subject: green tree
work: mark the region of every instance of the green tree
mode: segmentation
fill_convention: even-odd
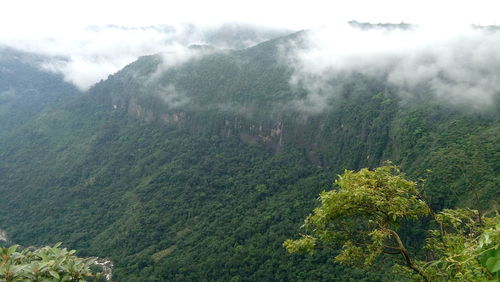
[[[465,209],[445,209],[433,217],[439,228],[436,230],[430,230],[430,235],[427,239],[424,248],[429,252],[428,256],[435,259],[420,263],[424,266],[426,272],[435,280],[446,281],[482,281],[489,280],[500,281],[500,217],[497,215],[493,217],[487,217],[481,216],[477,210]]]
[[[308,232],[299,239],[285,241],[284,245],[290,253],[301,252],[312,252],[319,247],[341,247],[341,251],[334,259],[340,263],[355,266],[370,266],[383,254],[401,256],[404,263],[398,260],[397,264],[417,275],[421,279],[428,281],[436,279],[450,280],[468,278],[493,278],[500,269],[500,262],[495,261],[500,258],[498,230],[500,229],[499,216],[478,221],[478,211],[461,209],[443,211],[435,214],[420,196],[415,182],[407,180],[395,165],[388,163],[381,167],[371,170],[365,168],[357,172],[347,170],[334,182],[339,190],[323,191],[320,195],[320,205],[307,217],[303,226]],[[428,216],[433,216],[439,230],[432,230],[425,246],[435,259],[426,262],[418,260],[406,247],[398,232],[403,221],[415,220]]]
[[[36,250],[25,249],[21,251],[17,251],[20,246],[16,245],[0,249],[0,280],[9,282],[18,281],[86,281],[90,278],[94,278],[98,282],[102,274],[91,270],[91,266],[95,263],[95,258],[80,258],[74,255],[74,250],[69,251],[65,248],[59,248],[60,244],[51,247],[47,246]]]

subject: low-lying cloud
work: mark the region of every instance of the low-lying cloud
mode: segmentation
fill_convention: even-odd
[[[112,25],[100,26],[92,26],[79,30],[72,30],[63,34],[50,34],[22,36],[11,35],[0,37],[0,44],[22,51],[44,55],[50,57],[39,67],[52,72],[61,73],[67,81],[72,83],[82,90],[86,90],[95,83],[118,71],[141,56],[159,53],[164,54],[164,68],[182,63],[192,58],[199,50],[189,47],[193,44],[208,44],[221,49],[244,48],[278,35],[285,34],[284,30],[267,29],[256,26],[233,24],[206,27],[187,24],[179,24],[177,25],[159,25],[143,27],[128,27]],[[239,38],[230,38],[233,34],[238,34]]]
[[[173,32],[156,28],[128,29],[112,26],[92,27],[53,37],[46,36],[39,38],[4,38],[0,43],[19,50],[44,55],[50,57],[40,66],[44,69],[63,74],[65,80],[74,84],[81,89],[85,90],[98,81],[119,70],[142,55],[161,52],[170,39],[177,35]]]
[[[176,89],[174,85],[170,84],[169,85],[162,87],[158,90],[158,97],[160,97],[165,104],[166,105],[170,108],[176,108],[184,105],[188,103],[189,99],[187,95],[181,93]]]
[[[500,91],[500,54],[497,49],[500,44],[500,32],[468,26],[448,28],[417,26],[381,26],[373,25],[363,28],[358,24],[348,24],[339,26],[316,29],[304,33],[300,47],[293,48],[287,47],[283,58],[295,69],[291,81],[291,85],[304,87],[309,92],[304,99],[294,102],[294,106],[309,112],[320,112],[328,105],[327,101],[338,93],[335,83],[331,83],[332,79],[341,75],[357,73],[381,79],[396,89],[404,97],[410,97],[426,88],[437,98],[448,103],[458,105],[468,105],[478,108],[489,106],[494,98]]]

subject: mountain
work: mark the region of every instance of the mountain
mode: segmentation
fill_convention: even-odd
[[[379,281],[398,280],[381,265],[381,271],[368,273],[335,264],[330,259],[333,251],[325,250],[313,256],[288,256],[282,246],[283,241],[297,233],[303,219],[317,203],[315,199],[320,191],[332,188],[331,183],[342,170],[377,166],[387,159],[393,160],[413,179],[428,177],[425,194],[435,209],[457,206],[471,206],[488,212],[500,197],[498,189],[500,165],[498,95],[492,108],[481,111],[468,111],[424,95],[407,101],[382,79],[359,73],[344,74],[331,80],[337,92],[327,100],[323,111],[312,112],[301,106],[309,89],[290,83],[295,70],[281,58],[290,41],[300,48],[304,33],[300,32],[271,40],[246,49],[229,51],[204,51],[187,62],[171,66],[161,54],[142,57],[84,93],[43,105],[14,130],[8,130],[0,140],[0,228],[6,230],[11,240],[24,245],[42,245],[62,241],[68,246],[79,250],[78,256],[109,257],[115,263],[114,277],[119,281],[270,281],[279,280],[302,281]],[[404,239],[415,249],[419,248],[425,226],[414,226]]]
[[[49,58],[8,48],[0,48],[0,121],[0,136],[20,126],[47,107],[56,105],[63,100],[76,96],[79,91],[72,85],[63,81],[62,76],[50,73],[42,69],[42,66]]]

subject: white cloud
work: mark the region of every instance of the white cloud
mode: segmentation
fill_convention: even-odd
[[[23,50],[60,57],[44,65],[48,69],[63,73],[68,81],[72,82],[82,89],[86,89],[95,82],[118,70],[140,56],[164,51],[169,52],[177,47],[184,55],[186,43],[203,42],[200,30],[212,28],[226,22],[239,22],[255,24],[261,26],[282,27],[295,30],[321,26],[332,26],[351,20],[371,22],[404,22],[445,25],[449,28],[471,24],[500,24],[497,12],[500,8],[500,2],[493,0],[479,0],[475,1],[457,0],[432,1],[428,0],[363,0],[341,1],[312,0],[308,1],[290,0],[278,0],[274,1],[256,0],[251,1],[225,0],[204,1],[198,0],[171,1],[155,0],[108,0],[104,1],[92,0],[45,0],[19,0],[3,2],[0,12],[0,43]],[[369,68],[377,65],[380,58],[376,52],[390,53],[395,56],[404,51],[406,57],[412,48],[417,47],[421,50],[420,35],[416,37],[402,35],[396,40],[396,36],[373,33],[364,38],[350,31],[337,29],[333,31],[341,35],[329,35],[359,44],[338,44],[324,40],[323,35],[310,35],[321,37],[312,40],[320,40],[319,51],[310,52],[301,59],[310,62],[303,68],[323,69],[331,66],[332,61],[320,59],[327,46],[339,61],[334,64],[338,68],[348,61],[350,68],[357,64]],[[438,68],[422,67],[419,71],[420,75],[435,73]],[[433,30],[428,30],[425,40],[442,40],[431,37],[440,35]],[[364,45],[372,47],[370,56],[357,49]],[[391,79],[409,82],[407,77],[395,74]],[[181,23],[194,23],[199,29],[191,29]],[[102,29],[108,23],[130,28],[124,29],[109,26]],[[161,30],[162,24],[175,27],[169,30]],[[87,29],[91,24],[101,28]],[[149,28],[136,28],[141,26],[152,26]],[[388,42],[375,42],[380,39]]]
[[[291,82],[292,84],[305,86],[310,92],[298,105],[309,111],[320,111],[327,105],[326,100],[337,92],[330,83],[331,79],[340,74],[355,72],[386,79],[386,82],[399,88],[401,94],[412,95],[425,85],[441,100],[454,104],[466,104],[480,108],[491,104],[493,96],[500,92],[500,56],[497,50],[500,45],[500,32],[489,32],[461,26],[441,28],[437,26],[422,26],[409,30],[401,30],[375,29],[363,30],[347,25],[328,27],[312,30],[305,34],[306,47],[284,54],[295,69]]]
[[[179,92],[172,84],[170,84],[162,88],[161,86],[159,90],[158,91],[158,97],[160,97],[167,107],[172,108],[176,108],[186,104],[189,102],[189,98],[185,95],[184,94]]]
[[[46,68],[59,71],[65,75],[66,79],[85,89],[95,82],[118,70],[140,56],[177,48],[170,45],[174,42],[184,46],[187,41],[194,42],[201,37],[198,31],[217,26],[225,22],[237,22],[250,23],[262,26],[280,27],[296,30],[326,25],[329,26],[351,20],[371,22],[394,22],[429,23],[439,27],[445,25],[454,27],[464,24],[500,24],[497,11],[500,10],[500,2],[493,0],[479,0],[475,1],[457,0],[432,1],[428,0],[362,0],[340,1],[313,0],[309,1],[289,0],[268,1],[264,0],[243,1],[237,0],[216,0],[210,1],[192,0],[174,1],[152,0],[108,0],[104,1],[92,0],[44,0],[3,1],[0,11],[0,43],[23,50],[61,57],[45,65]],[[362,57],[363,60],[377,60],[376,56],[377,48],[387,48],[373,42],[379,38],[391,40],[392,36],[372,35],[372,40],[354,37],[341,34],[341,38],[356,40],[361,44],[367,44],[373,47],[373,58]],[[393,41],[395,47],[412,48],[411,42],[419,45],[412,36],[405,37],[406,45]],[[122,29],[109,27],[97,29],[86,29],[91,25],[102,26],[109,24],[136,28]],[[192,23],[201,28],[197,31],[189,30],[181,23]],[[349,59],[350,65],[363,63],[355,55]],[[165,31],[157,28],[162,25],[175,26],[174,30]],[[335,52],[349,52],[333,44]],[[310,53],[310,61],[321,54]],[[153,26],[156,28],[137,28],[142,26]],[[315,63],[319,66],[324,62],[320,60]],[[395,53],[400,51],[396,48],[392,48]],[[357,46],[353,44],[344,48]]]
[[[42,68],[47,70],[63,74],[66,80],[74,84],[82,90],[86,90],[95,83],[118,71],[128,64],[134,61],[140,56],[162,53],[163,61],[162,70],[185,62],[204,52],[195,49],[189,48],[190,44],[205,44],[208,40],[207,35],[216,33],[221,26],[206,27],[187,24],[180,24],[171,26],[161,25],[142,27],[131,27],[111,25],[76,28],[67,33],[50,36],[42,34],[26,36],[22,34],[0,37],[0,44],[24,51],[45,55],[53,58],[43,63]],[[234,47],[231,42],[226,42],[222,36],[215,43],[224,48]],[[236,44],[242,45],[255,43],[252,38]],[[263,36],[255,42],[266,40],[270,34],[266,34],[264,29]],[[251,27],[233,25],[236,33],[238,28],[251,28]]]
[[[53,57],[50,61],[44,63],[43,68],[56,72],[62,73],[67,81],[73,83],[81,89],[85,90],[96,82],[119,70],[136,59],[140,56],[161,52],[170,46],[172,42],[179,39],[179,29],[167,30],[162,30],[156,27],[133,29],[128,29],[112,26],[100,27],[77,29],[63,36],[34,38],[28,37],[0,38],[0,44],[21,50]]]
[[[389,22],[436,23],[499,24],[498,15],[500,4],[495,0],[377,0],[352,0],[348,1],[328,0],[312,0],[308,1],[294,0],[254,0],[250,1],[236,0],[214,0],[210,1],[196,0],[171,1],[157,0],[46,0],[18,0],[14,1],[3,1],[0,13],[0,35],[10,30],[15,33],[36,31],[47,33],[47,30],[66,30],[84,26],[110,24],[138,26],[162,24],[193,23],[206,26],[226,22],[242,22],[293,29],[306,29],[334,22],[344,22],[350,20],[373,22]]]

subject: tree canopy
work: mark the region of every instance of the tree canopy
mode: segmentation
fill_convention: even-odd
[[[400,270],[408,270],[416,275],[414,279],[435,280],[481,280],[498,278],[500,270],[500,218],[497,213],[493,218],[480,215],[478,211],[469,209],[447,209],[437,213],[432,211],[420,194],[417,183],[406,179],[397,166],[389,162],[373,170],[364,168],[357,172],[347,170],[334,182],[338,189],[322,192],[319,199],[321,204],[306,218],[303,226],[307,231],[299,240],[285,240],[284,245],[290,253],[301,252],[313,253],[315,249],[323,247],[341,247],[340,252],[334,259],[340,263],[360,267],[372,265],[382,255],[400,255],[404,260],[396,260],[396,264]],[[404,221],[419,220],[432,217],[436,230],[430,230],[424,248],[428,251],[427,260],[422,260],[408,250],[400,236],[400,227]]]
[[[89,278],[94,278],[94,281],[100,281],[101,273],[91,270],[91,266],[95,263],[96,258],[81,258],[74,255],[76,251],[73,250],[69,251],[65,248],[59,248],[60,244],[57,244],[52,247],[47,246],[39,249],[32,250],[28,248],[18,251],[19,245],[15,245],[0,249],[0,280],[8,282],[19,281],[69,281],[73,282],[82,281],[88,281]]]

